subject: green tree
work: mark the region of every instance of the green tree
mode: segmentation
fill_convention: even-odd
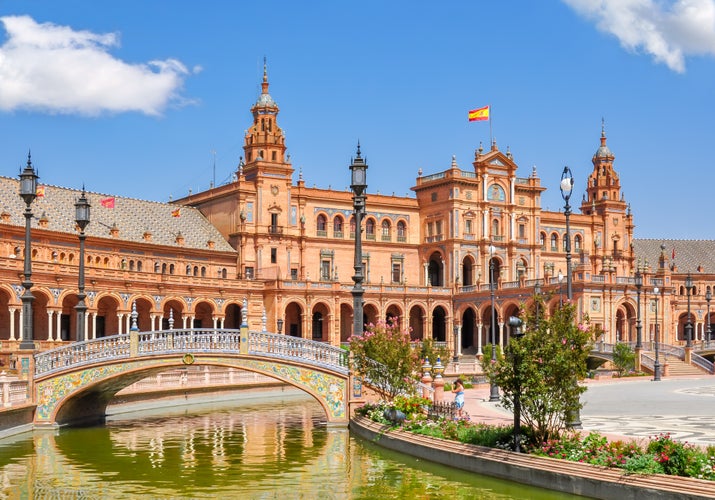
[[[632,348],[628,344],[618,342],[613,349],[613,363],[620,377],[622,376],[627,372],[633,370],[635,367],[635,354]]]
[[[422,362],[427,358],[433,367],[439,357],[441,362],[445,366],[450,362],[450,350],[445,346],[437,346],[434,339],[429,338],[422,341],[419,348],[419,357]]]
[[[361,336],[352,336],[350,340],[351,368],[362,376],[368,384],[378,392],[383,397],[391,400],[398,394],[404,393],[411,394],[415,392],[416,375],[419,371],[420,366],[419,351],[410,339],[410,330],[400,330],[399,325],[393,322],[380,321],[376,324],[369,324]]]
[[[575,323],[575,305],[568,303],[558,307],[550,317],[540,314],[538,320],[533,311],[523,311],[521,316],[524,321],[523,330],[525,334],[521,339],[511,338],[504,354],[498,355],[496,363],[484,363],[483,367],[489,379],[501,388],[501,405],[513,411],[515,395],[519,390],[522,420],[531,428],[536,442],[541,442],[558,435],[565,425],[568,415],[581,408],[580,395],[587,389],[577,383],[587,375],[586,361],[594,339],[601,332],[586,322],[581,324]],[[541,298],[537,298],[539,311],[545,311]]]

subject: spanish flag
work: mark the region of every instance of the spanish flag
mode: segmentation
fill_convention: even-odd
[[[111,209],[115,208],[115,197],[108,197],[110,198],[105,198],[100,200],[100,203],[102,207]]]
[[[180,208],[177,208],[171,212],[172,217],[180,217]]]
[[[484,121],[489,120],[490,107],[488,104],[487,106],[469,111],[468,114],[468,118],[470,122],[475,121]]]
[[[42,186],[40,185],[36,187],[36,197],[41,198],[45,196],[45,186]]]

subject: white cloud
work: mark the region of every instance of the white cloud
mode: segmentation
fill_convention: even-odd
[[[656,62],[666,64],[670,69],[681,73],[685,71],[685,57],[692,55],[715,55],[715,0],[562,0],[584,17],[595,20],[598,28],[617,37],[623,47],[634,52],[644,51],[652,56]]]
[[[179,93],[189,70],[177,59],[156,60],[143,64],[129,64],[114,57],[107,52],[110,48],[119,46],[118,34],[97,34],[87,31],[74,31],[71,27],[59,26],[49,23],[38,24],[29,16],[0,16],[8,38],[0,48],[0,110],[27,109],[66,114],[97,115],[104,113],[139,112],[149,115],[159,115],[172,102],[184,102]]]

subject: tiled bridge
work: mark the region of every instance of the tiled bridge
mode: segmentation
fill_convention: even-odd
[[[324,343],[284,335],[261,332],[249,332],[246,327],[239,330],[213,329],[170,330],[150,332],[134,332],[81,342],[26,357],[22,362],[30,377],[30,388],[36,408],[34,425],[38,426],[97,421],[104,420],[107,404],[119,390],[152,374],[193,364],[231,367],[267,375],[297,387],[311,395],[322,405],[329,423],[346,425],[349,421],[351,396],[355,402],[361,395],[361,385],[351,386],[347,351]]]

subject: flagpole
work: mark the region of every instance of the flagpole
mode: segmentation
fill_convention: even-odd
[[[493,143],[492,124],[492,107],[493,106],[489,105],[489,117],[490,137],[490,143],[489,147],[491,151],[491,146]]]

